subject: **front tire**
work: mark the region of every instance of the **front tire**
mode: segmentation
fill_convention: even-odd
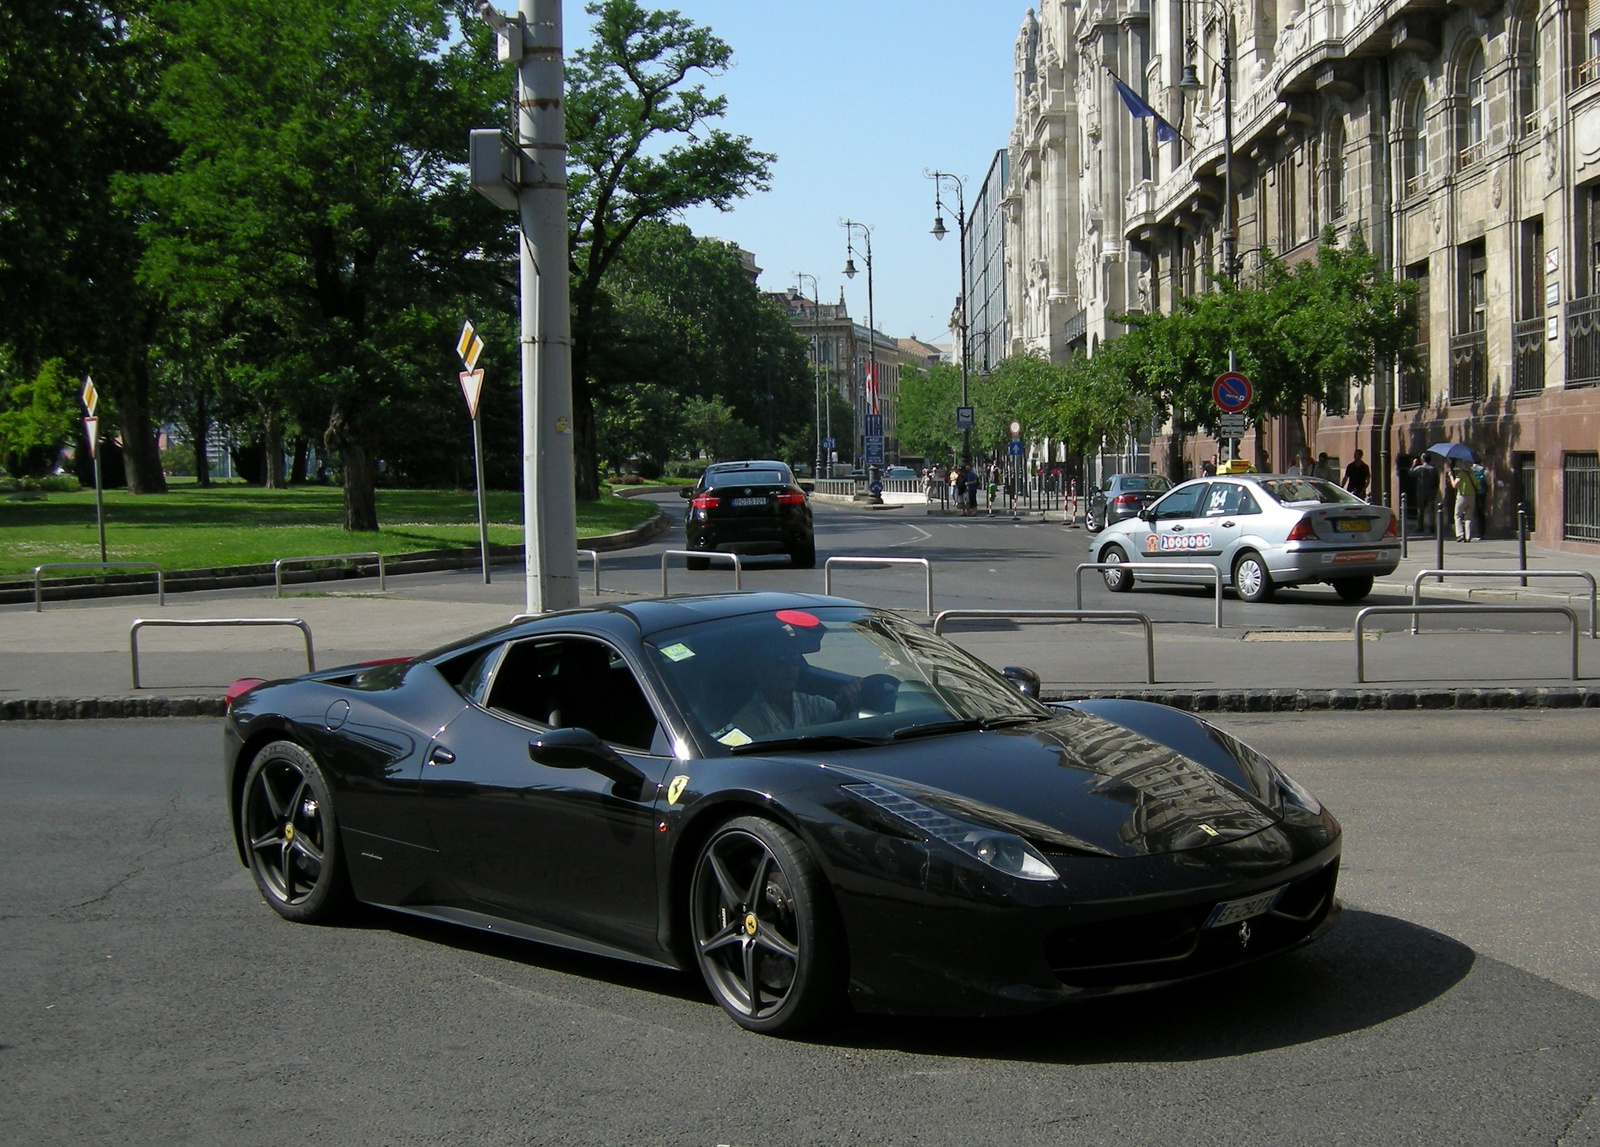
[[[1354,602],[1362,600],[1370,594],[1374,584],[1373,576],[1368,575],[1335,579],[1332,584],[1339,597],[1345,601]]]
[[[264,747],[251,764],[243,787],[240,816],[250,868],[264,899],[281,917],[299,923],[322,923],[336,918],[349,906],[352,896],[340,845],[331,787],[320,765],[310,753],[291,741],[276,741]]]
[[[1128,570],[1104,570],[1103,575],[1106,586],[1111,592],[1124,593],[1132,591],[1135,576]],[[1123,564],[1129,560],[1126,552],[1120,546],[1112,545],[1100,556],[1103,564]]]
[[[1242,601],[1253,603],[1268,600],[1273,596],[1275,588],[1264,561],[1259,554],[1251,551],[1240,557],[1234,567],[1233,578],[1235,590]]]
[[[698,966],[715,1000],[745,1029],[770,1034],[791,1034],[828,1017],[843,1003],[845,956],[842,934],[822,872],[796,834],[773,822],[753,815],[733,819],[714,832],[700,851],[690,890],[690,930]]]
[[[1084,527],[1087,532],[1093,533],[1098,532],[1099,527],[1095,518],[1091,510],[1086,509]]]

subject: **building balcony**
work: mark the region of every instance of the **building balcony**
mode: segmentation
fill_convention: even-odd
[[[1544,387],[1544,346],[1546,339],[1546,324],[1543,316],[1513,323],[1512,392],[1514,396],[1526,396],[1540,393]]]
[[[1487,141],[1479,140],[1460,149],[1457,154],[1457,166],[1458,170],[1480,163],[1486,158]]]
[[[1580,86],[1600,77],[1600,54],[1579,63],[1575,69],[1575,85]]]
[[[1566,347],[1566,374],[1565,383],[1567,387],[1590,386],[1600,382],[1600,294],[1570,300],[1565,307]]]
[[[1486,395],[1487,341],[1485,331],[1477,330],[1452,335],[1450,341],[1449,399],[1452,403],[1478,401]]]

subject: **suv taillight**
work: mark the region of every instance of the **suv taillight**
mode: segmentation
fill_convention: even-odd
[[[721,500],[719,496],[708,494],[702,494],[695,497],[691,500],[692,509],[703,510],[714,508],[721,504]]]
[[[1316,539],[1310,517],[1302,517],[1289,531],[1286,538],[1287,541],[1306,541]]]
[[[803,492],[796,491],[779,493],[776,498],[777,504],[782,505],[803,505],[806,499]]]

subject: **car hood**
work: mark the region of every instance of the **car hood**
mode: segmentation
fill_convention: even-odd
[[[1203,722],[1190,718],[1157,730],[1158,739],[1091,712],[1073,708],[1034,726],[920,739],[836,760],[833,767],[891,787],[956,816],[1009,829],[1045,849],[1127,857],[1184,851],[1239,840],[1280,822],[1271,793],[1276,782],[1263,758]]]

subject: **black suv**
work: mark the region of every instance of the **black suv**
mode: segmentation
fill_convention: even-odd
[[[734,552],[742,554],[787,553],[796,568],[814,568],[815,548],[812,511],[806,494],[799,488],[788,465],[780,461],[750,460],[711,464],[695,487],[680,492],[690,502],[685,521],[687,546],[691,550]],[[706,569],[710,563],[705,558],[689,558],[688,569]]]

